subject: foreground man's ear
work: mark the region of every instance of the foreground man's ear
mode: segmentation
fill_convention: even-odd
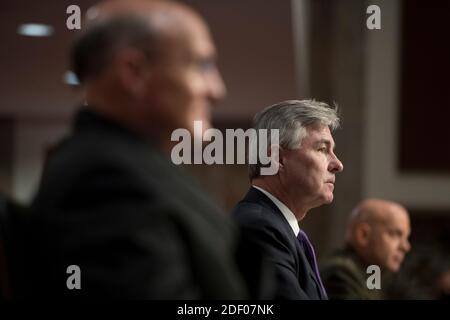
[[[142,51],[132,48],[124,48],[114,58],[113,66],[116,71],[119,81],[122,86],[128,93],[137,98],[142,97],[147,90],[146,85],[148,80],[151,75],[151,71],[148,59]]]

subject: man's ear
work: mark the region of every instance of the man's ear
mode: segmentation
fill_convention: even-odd
[[[282,148],[281,146],[277,145],[278,149],[277,148],[278,153],[279,165],[279,170],[284,170],[285,168],[286,158],[288,150]]]
[[[150,69],[148,66],[149,63],[147,58],[143,52],[133,48],[124,48],[116,56],[114,62],[115,66],[121,86],[131,95],[137,98],[140,98],[146,90],[146,84],[150,74]]]
[[[364,222],[360,222],[356,228],[355,233],[355,237],[358,244],[362,247],[366,247],[368,246],[371,235],[371,227],[368,223]]]

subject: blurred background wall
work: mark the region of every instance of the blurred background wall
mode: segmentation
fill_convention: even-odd
[[[204,15],[210,25],[219,53],[219,64],[228,89],[228,98],[214,109],[214,123],[217,128],[248,128],[255,113],[268,105],[287,99],[301,99],[310,97],[339,105],[343,119],[342,128],[335,133],[336,151],[346,168],[337,178],[334,203],[328,206],[312,210],[302,224],[313,240],[321,257],[342,244],[346,219],[352,207],[364,197],[379,197],[402,202],[412,213],[413,244],[447,241],[450,228],[450,135],[447,123],[450,116],[449,79],[449,5],[442,1],[386,0],[371,1],[355,0],[252,0],[240,1],[218,0],[185,0]],[[63,77],[68,68],[67,49],[76,31],[66,29],[66,8],[73,3],[79,5],[83,14],[94,1],[85,0],[37,1],[16,0],[0,2],[0,24],[1,44],[0,57],[0,190],[25,203],[30,201],[37,186],[46,152],[69,128],[70,118],[76,107],[82,103],[81,92],[63,82]],[[188,167],[229,211],[249,187],[246,167],[242,165],[226,165],[206,166],[197,165]],[[18,24],[30,22],[46,23],[54,27],[54,33],[48,37],[35,38],[17,35]],[[366,29],[367,7],[375,3],[381,8],[381,30]]]

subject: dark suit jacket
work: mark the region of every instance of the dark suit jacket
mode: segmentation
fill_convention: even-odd
[[[288,222],[275,204],[265,195],[255,188],[251,188],[243,200],[238,203],[233,212],[233,216],[242,228],[242,232],[264,251],[269,262],[275,269],[277,286],[276,291],[276,298],[283,299],[325,299],[322,294],[317,280],[301,245]]]
[[[26,227],[28,223],[28,219],[30,215],[27,208],[8,197],[0,194],[0,300],[7,300],[23,298],[24,288],[28,286],[27,280],[23,275],[29,273],[29,266],[25,263],[27,248],[27,242],[24,240],[27,233]]]
[[[32,207],[34,215],[32,241],[36,242],[33,266],[39,270],[33,269],[34,296],[108,298],[182,299],[202,298],[207,299],[231,299],[246,298],[247,290],[234,259],[237,228],[204,194],[186,174],[147,142],[131,132],[93,112],[85,110],[79,113],[72,134],[55,150],[47,163],[40,187]],[[81,290],[67,290],[66,281],[70,275],[65,272],[70,264],[81,267]]]

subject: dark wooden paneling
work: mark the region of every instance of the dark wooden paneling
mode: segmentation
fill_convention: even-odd
[[[428,2],[408,0],[403,2],[402,48],[401,59],[400,93],[401,101],[399,119],[400,125],[398,166],[401,171],[442,172],[450,172],[450,150],[449,146],[450,136],[449,126],[450,114],[450,41],[450,2],[433,0]]]
[[[411,242],[416,243],[428,243],[439,244],[448,248],[450,248],[450,212],[446,210],[439,211],[435,210],[415,210],[410,210],[411,222]]]

